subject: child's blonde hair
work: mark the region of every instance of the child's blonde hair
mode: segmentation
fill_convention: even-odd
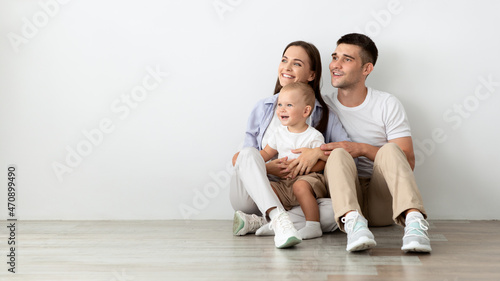
[[[281,90],[281,92],[289,90],[298,90],[302,93],[304,100],[305,104],[311,106],[311,113],[315,105],[315,94],[313,88],[308,84],[301,82],[294,82],[284,86]]]

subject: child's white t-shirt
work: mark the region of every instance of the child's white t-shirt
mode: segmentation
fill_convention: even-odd
[[[275,111],[274,112],[272,119],[265,132],[262,141],[262,147],[264,148],[268,143],[270,136],[273,136],[278,129],[283,126],[280,121]],[[312,114],[307,118],[306,123],[310,126],[312,121]]]
[[[278,127],[274,134],[269,136],[268,142],[267,144],[272,148],[278,151],[278,158],[282,158],[288,155],[288,160],[297,159],[301,154],[295,154],[291,152],[291,150],[301,148],[315,148],[321,146],[324,142],[324,137],[319,131],[314,128],[310,126],[302,133],[293,133],[289,131],[287,127],[282,125]]]

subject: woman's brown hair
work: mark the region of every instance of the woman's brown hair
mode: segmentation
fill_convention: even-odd
[[[313,89],[315,93],[315,97],[322,106],[322,115],[320,121],[315,128],[322,133],[326,133],[326,129],[328,124],[329,110],[321,95],[320,89],[322,69],[321,60],[320,54],[318,50],[313,44],[303,41],[294,41],[287,45],[283,52],[283,56],[287,49],[292,46],[298,46],[303,48],[306,52],[309,58],[310,62],[310,70],[315,73],[315,78],[311,81],[307,82]],[[274,93],[275,94],[279,93],[282,87],[278,77],[275,88]]]

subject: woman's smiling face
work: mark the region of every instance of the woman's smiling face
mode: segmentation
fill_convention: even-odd
[[[285,86],[292,82],[300,82],[307,83],[315,79],[315,73],[311,69],[310,64],[310,60],[306,52],[302,47],[298,46],[290,46],[285,52],[280,63],[278,71],[279,79],[281,86]]]

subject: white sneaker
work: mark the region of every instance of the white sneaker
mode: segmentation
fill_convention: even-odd
[[[255,233],[256,236],[274,236],[275,234],[274,230],[270,227],[270,223],[267,223],[258,229]]]
[[[347,234],[347,245],[346,250],[350,252],[366,250],[376,246],[376,242],[373,235],[367,226],[367,220],[363,217],[357,212],[349,214],[349,216],[344,216],[341,220],[344,224],[344,228]]]
[[[403,245],[401,249],[406,252],[425,252],[427,253],[432,251],[430,244],[430,240],[428,236],[427,230],[429,229],[429,223],[425,219],[417,217],[413,217],[406,221],[405,234],[403,238]]]
[[[276,248],[283,248],[291,247],[300,243],[302,239],[295,228],[293,224],[290,220],[288,213],[283,210],[279,210],[279,215],[272,220],[270,224],[270,228],[274,229],[275,235],[274,239]]]
[[[250,215],[246,214],[241,211],[236,211],[234,215],[233,224],[233,234],[238,236],[245,235],[249,233],[253,233],[263,225],[267,223],[264,217],[258,216],[254,214]]]

